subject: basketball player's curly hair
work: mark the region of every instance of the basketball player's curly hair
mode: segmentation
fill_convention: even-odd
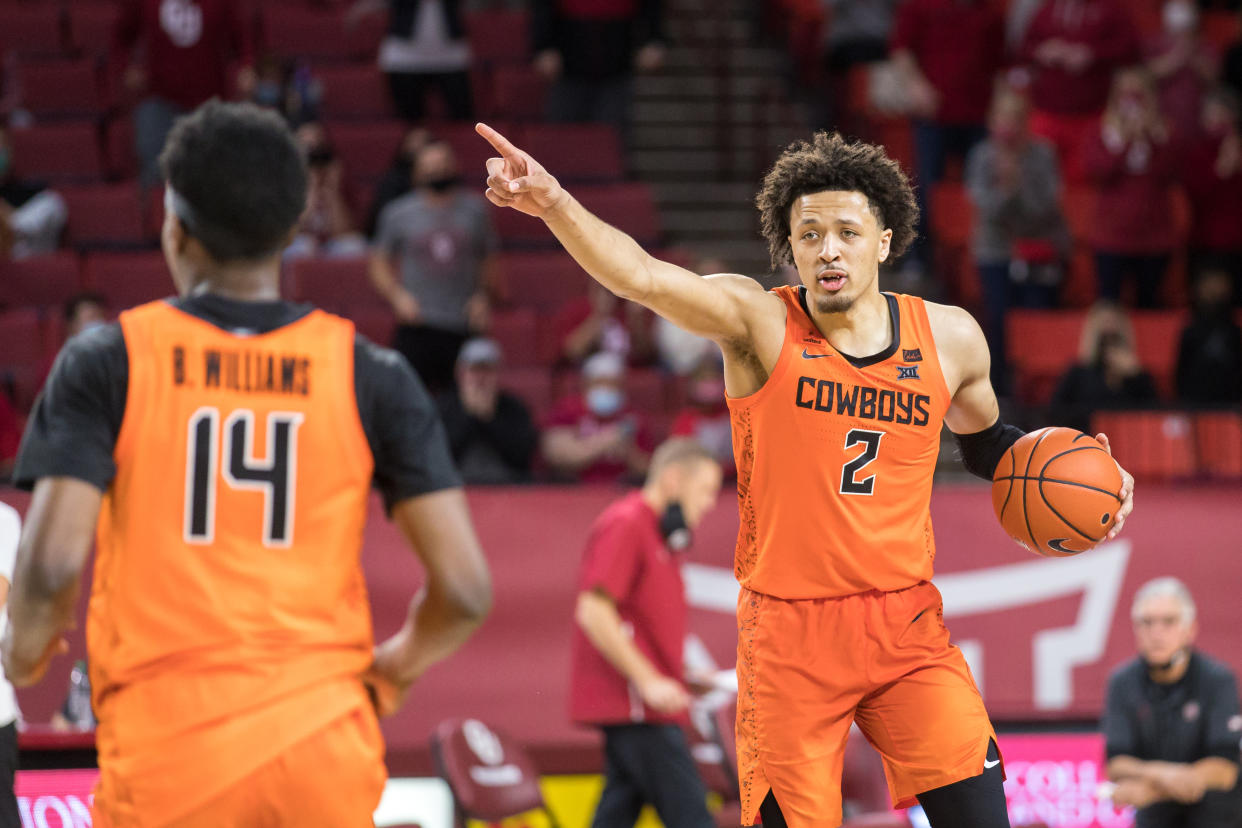
[[[865,195],[880,228],[893,230],[890,246],[890,262],[904,253],[915,238],[919,209],[909,180],[896,162],[888,157],[881,146],[848,141],[838,133],[817,132],[811,141],[798,141],[787,147],[767,174],[755,200],[761,215],[761,230],[767,242],[773,268],[793,262],[789,240],[791,207],[796,199],[808,194],[825,191],[856,191]]]

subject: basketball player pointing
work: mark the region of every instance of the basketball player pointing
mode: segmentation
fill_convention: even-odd
[[[949,642],[938,592],[930,582],[934,550],[929,501],[942,421],[956,433],[967,469],[989,480],[1001,455],[1023,432],[999,421],[985,338],[966,311],[878,290],[878,264],[905,250],[913,236],[917,211],[908,181],[882,149],[824,134],[786,149],[767,176],[757,201],[774,264],[793,260],[802,285],[767,291],[750,278],[729,273],[704,277],[649,256],[629,237],[588,213],[540,164],[484,124],[477,129],[501,155],[487,162],[489,200],[541,218],[573,257],[605,287],[718,344],[724,354],[727,395],[733,423],[741,523],[734,566],[740,582],[738,756],[744,825],[761,813],[764,826],[839,826],[843,745],[853,720],[883,756],[893,801],[903,807],[920,800],[935,828],[994,828],[1007,825],[1002,772],[991,725],[964,658]],[[1132,507],[1132,479],[1125,473],[1115,536]]]

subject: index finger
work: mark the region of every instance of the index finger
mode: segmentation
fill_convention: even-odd
[[[511,142],[496,130],[484,123],[480,122],[475,125],[476,132],[491,144],[493,148],[503,156],[509,156],[517,154],[518,150]]]

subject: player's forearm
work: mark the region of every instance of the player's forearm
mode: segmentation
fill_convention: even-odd
[[[652,274],[648,263],[654,260],[631,237],[593,215],[566,191],[559,205],[544,216],[544,221],[569,254],[594,278],[616,295],[641,302],[653,293]]]
[[[396,274],[390,262],[382,256],[373,254],[370,259],[368,273],[372,284],[378,294],[386,300],[391,302],[394,294],[400,287]]]
[[[451,599],[441,590],[429,588],[414,598],[405,626],[392,639],[398,642],[400,669],[399,681],[407,685],[417,680],[432,666],[456,652],[474,633],[486,618],[486,610],[474,611]]]
[[[637,647],[630,636],[626,634],[622,620],[615,607],[608,599],[594,593],[583,593],[579,598],[576,614],[577,622],[590,642],[611,665],[629,681],[638,684],[660,675],[659,671]]]
[[[1211,790],[1231,790],[1237,781],[1238,773],[1238,764],[1216,756],[1196,761],[1192,766],[1195,772],[1204,783],[1205,787]]]
[[[1130,756],[1122,755],[1109,759],[1106,770],[1109,781],[1118,783],[1130,779],[1149,781],[1154,780],[1158,775],[1157,763],[1138,759]]]
[[[74,617],[80,585],[80,577],[56,586],[36,570],[27,567],[19,570],[8,603],[9,625],[4,646],[4,661],[8,678],[18,685],[26,684],[23,677],[32,672],[45,657],[53,643],[74,625]]]

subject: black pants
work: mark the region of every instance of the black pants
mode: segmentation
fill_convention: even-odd
[[[466,333],[458,333],[419,325],[398,325],[394,335],[393,348],[404,356],[432,394],[455,388],[455,365],[458,353],[468,337]]]
[[[1132,274],[1136,285],[1136,303],[1139,308],[1152,309],[1159,307],[1159,288],[1168,268],[1169,258],[1168,254],[1146,255],[1125,255],[1096,251],[1095,258],[1099,298],[1117,302],[1121,301],[1123,277]]]
[[[645,803],[654,806],[663,825],[679,828],[713,828],[714,822],[706,807],[706,789],[697,771],[684,733],[676,725],[633,724],[604,727],[606,769],[606,782],[592,822],[592,828],[633,828]]]
[[[473,119],[473,110],[471,90],[468,74],[464,71],[437,73],[404,73],[392,72],[386,73],[389,88],[397,114],[409,123],[422,121],[425,113],[427,92],[433,87],[437,88],[443,100],[450,119],[456,121],[467,121]]]
[[[19,814],[14,789],[14,784],[18,758],[16,722],[11,722],[0,729],[0,828],[21,828],[22,824]]]
[[[918,799],[923,808],[932,828],[1010,828],[1006,800],[1003,788],[1002,767],[997,763],[976,776],[919,794]],[[786,828],[787,825],[774,794],[770,791],[759,808],[764,828]],[[999,756],[995,742],[990,742],[986,756],[988,761],[997,760]]]

